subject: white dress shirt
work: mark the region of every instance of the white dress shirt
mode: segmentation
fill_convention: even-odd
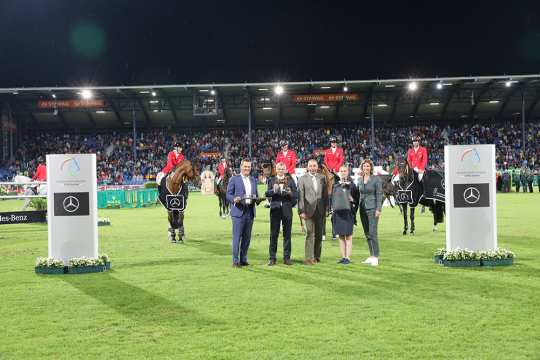
[[[245,195],[247,196],[251,196],[252,194],[251,182],[249,176],[245,176],[241,175],[242,179],[245,189]]]

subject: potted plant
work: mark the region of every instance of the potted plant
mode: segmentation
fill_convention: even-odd
[[[77,274],[86,273],[101,272],[105,271],[105,263],[101,257],[95,258],[79,257],[81,258],[74,258],[70,259],[69,264],[68,273],[73,273]]]
[[[35,272],[41,274],[64,274],[66,269],[63,261],[58,259],[50,258],[38,257],[36,261]]]
[[[467,249],[462,249],[458,248],[446,252],[443,257],[443,265],[450,267],[472,267],[481,265],[479,252],[472,251]]]
[[[433,259],[436,264],[442,264],[443,259],[445,252],[446,254],[446,249],[444,248],[438,248],[434,253]]]
[[[98,226],[106,226],[110,225],[110,219],[108,218],[99,218],[98,221]]]
[[[481,261],[483,266],[505,266],[513,264],[514,254],[513,252],[503,248],[499,249],[489,250],[481,253]]]

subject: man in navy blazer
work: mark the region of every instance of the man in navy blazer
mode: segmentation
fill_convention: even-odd
[[[226,198],[232,205],[231,216],[233,228],[232,250],[233,262],[233,267],[238,268],[249,265],[247,259],[247,255],[250,244],[253,221],[255,217],[255,203],[258,199],[257,182],[250,174],[251,170],[251,164],[250,160],[244,159],[241,163],[240,175],[233,176],[228,183]]]

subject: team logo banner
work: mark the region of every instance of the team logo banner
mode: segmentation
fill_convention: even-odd
[[[46,222],[46,210],[40,210],[36,211],[24,211],[4,212],[0,212],[0,225],[5,224],[29,223],[42,222]]]
[[[85,216],[89,215],[89,192],[73,192],[71,193],[54,193],[54,216]]]

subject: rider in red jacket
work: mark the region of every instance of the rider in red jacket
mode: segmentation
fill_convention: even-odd
[[[282,162],[286,165],[286,169],[289,174],[296,180],[295,170],[297,162],[296,154],[294,151],[289,149],[287,140],[281,140],[280,142],[281,150],[278,154],[275,160],[275,164]]]
[[[410,166],[414,171],[417,175],[420,182],[421,181],[427,164],[428,158],[427,148],[420,146],[420,136],[413,136],[412,141],[413,147],[408,150],[407,156],[407,160]]]
[[[219,176],[217,180],[217,184],[219,185],[223,179],[225,174],[225,172],[228,167],[227,160],[224,158],[222,158],[220,163],[219,163],[217,167],[217,171]]]
[[[39,159],[39,164],[37,167],[35,174],[32,178],[32,180],[43,182],[45,182],[47,179],[47,173],[46,164],[43,163],[42,159]]]
[[[156,178],[156,182],[159,184],[162,178],[165,176],[183,161],[186,159],[182,153],[182,145],[178,142],[174,142],[174,149],[168,153],[167,159],[167,163],[160,173],[157,174]]]
[[[337,174],[339,172],[339,168],[344,164],[344,152],[342,148],[337,147],[337,139],[333,136],[329,138],[331,147],[324,152],[324,164],[333,172]]]

